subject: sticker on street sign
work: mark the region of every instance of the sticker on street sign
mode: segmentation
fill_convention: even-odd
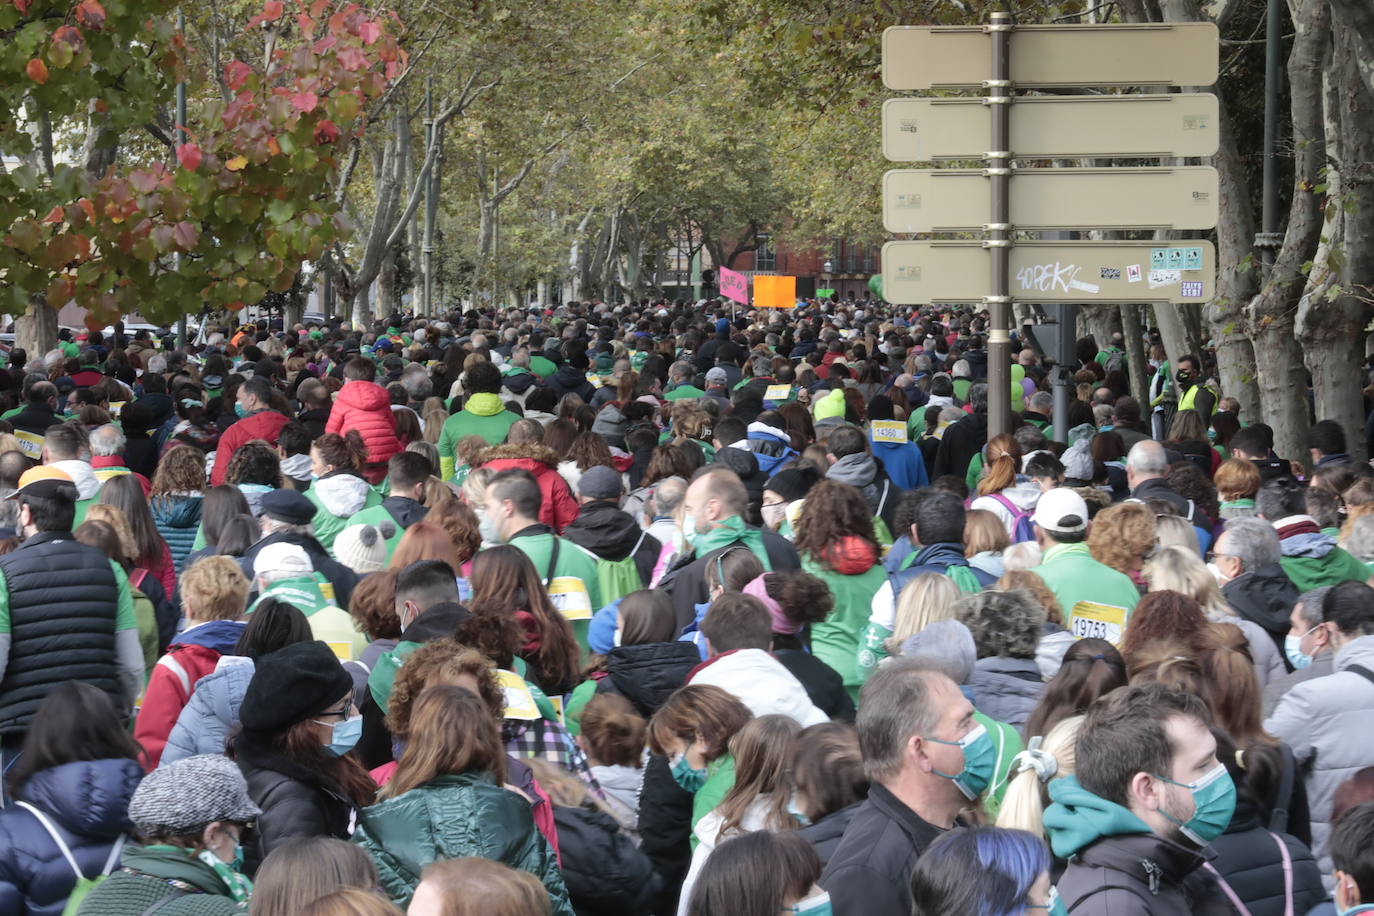
[[[1060,229],[1121,229],[1144,228],[1211,229],[1218,221],[1218,172],[1209,166],[1169,168],[1067,169],[1027,169],[1015,171],[1010,183],[1010,225],[1019,230]],[[902,170],[889,170],[883,178],[884,228],[893,233],[980,231],[987,221],[991,206],[991,183],[981,170]]]
[[[1156,242],[1146,240],[1110,242],[1071,242],[1047,241],[1017,242],[1010,250],[1010,295],[1015,303],[1175,303],[1208,301],[1215,295],[1216,256],[1214,247],[1208,242],[1191,243],[1201,251],[1201,270],[1150,270],[1145,285],[1132,280],[1132,266],[1139,273],[1143,262],[1149,261]],[[896,304],[977,302],[990,293],[991,250],[976,241],[893,241],[883,247],[884,298]]]
[[[718,287],[721,295],[728,299],[744,305],[748,305],[748,276],[723,267],[719,271],[719,280]]]
[[[1193,93],[1157,95],[1017,96],[1010,108],[1010,150],[1015,158],[1140,157],[1209,157],[1218,150],[1218,101],[1212,94]],[[883,108],[883,154],[889,161],[900,162],[982,159],[990,135],[992,108],[978,98],[903,98],[886,99]]]
[[[1219,33],[1214,23],[1148,23],[1096,25],[1032,25],[1015,27],[1010,36],[1010,77],[1017,88],[1066,87],[1211,86],[1218,77]],[[978,26],[936,27],[895,26],[885,30],[882,41],[882,72],[884,85],[890,90],[926,90],[936,88],[975,88],[991,78],[991,33]]]
[[[1151,250],[1151,269],[1186,270],[1196,270],[1201,269],[1202,259],[1202,249],[1197,246],[1188,246],[1169,248],[1155,248]]]

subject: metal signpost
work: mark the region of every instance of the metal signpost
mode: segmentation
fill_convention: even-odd
[[[883,107],[883,150],[889,160],[901,162],[983,159],[982,169],[893,170],[884,179],[884,225],[893,233],[979,232],[982,241],[893,241],[883,247],[885,298],[898,303],[981,302],[988,307],[989,438],[1010,429],[1010,312],[1012,303],[1203,303],[1214,295],[1216,266],[1214,246],[1203,241],[1038,242],[1013,239],[1013,230],[1158,229],[1211,229],[1218,220],[1218,177],[1211,167],[1103,169],[1013,169],[1013,160],[1089,157],[1208,157],[1217,151],[1217,101],[1208,93],[1040,97],[1013,96],[1013,89],[1208,86],[1218,77],[1218,32],[1212,23],[1014,26],[1008,13],[993,12],[986,27],[890,27],[883,35],[883,80],[889,90],[984,89],[983,98],[891,99]]]

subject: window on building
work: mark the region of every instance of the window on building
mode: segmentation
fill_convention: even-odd
[[[757,236],[757,246],[755,254],[755,271],[776,271],[776,253],[772,245],[771,235],[761,234]]]

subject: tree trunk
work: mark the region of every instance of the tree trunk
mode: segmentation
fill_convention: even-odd
[[[397,246],[392,246],[384,253],[377,279],[377,310],[379,314],[388,314],[398,310],[401,292],[398,286]]]
[[[1198,340],[1191,333],[1180,312],[1182,308],[1188,307],[1174,304],[1155,304],[1154,311],[1156,320],[1171,367],[1176,365],[1181,357],[1189,354],[1196,355],[1198,348]]]
[[[1144,348],[1144,331],[1141,313],[1141,306],[1134,304],[1124,304],[1120,307],[1131,395],[1141,406],[1142,416],[1148,416],[1148,395],[1149,369]]]
[[[1326,130],[1330,160],[1327,174],[1328,200],[1319,251],[1298,311],[1297,330],[1312,378],[1316,418],[1337,420],[1345,431],[1349,450],[1357,461],[1366,457],[1362,379],[1356,370],[1364,357],[1364,329],[1369,311],[1366,292],[1359,287],[1374,278],[1374,96],[1362,78],[1354,29],[1333,15],[1333,65],[1327,70],[1326,101]]]
[[[15,324],[15,346],[23,349],[34,358],[41,357],[57,346],[58,320],[57,311],[47,304],[45,299],[40,295],[31,298],[29,307],[25,314],[17,318]]]
[[[1273,428],[1277,453],[1284,458],[1305,458],[1309,419],[1305,395],[1306,383],[1302,350],[1294,335],[1295,312],[1306,281],[1303,268],[1316,254],[1323,221],[1322,202],[1317,190],[1325,160],[1322,73],[1331,36],[1330,11],[1326,0],[1304,0],[1295,6],[1293,19],[1296,35],[1287,66],[1290,81],[1295,169],[1293,194],[1285,237],[1263,288],[1249,306],[1255,352],[1265,357],[1258,362],[1258,383],[1264,420]]]

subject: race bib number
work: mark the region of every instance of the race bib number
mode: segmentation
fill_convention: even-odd
[[[523,720],[532,720],[539,719],[541,715],[529,687],[519,675],[505,670],[496,670],[497,681],[503,693],[505,704],[505,718]]]
[[[547,587],[550,598],[555,607],[566,619],[573,621],[590,619],[593,614],[589,595],[586,586],[582,580],[568,576],[561,576],[552,578]]]
[[[1071,608],[1069,628],[1075,639],[1090,638],[1103,639],[1119,647],[1129,613],[1125,608],[1084,601],[1080,601]]]
[[[908,432],[904,421],[890,420],[875,420],[870,423],[873,442],[880,442],[898,444],[904,444],[908,442]]]
[[[764,396],[764,400],[777,403],[789,401],[791,395],[791,386],[784,384],[767,386]]]

